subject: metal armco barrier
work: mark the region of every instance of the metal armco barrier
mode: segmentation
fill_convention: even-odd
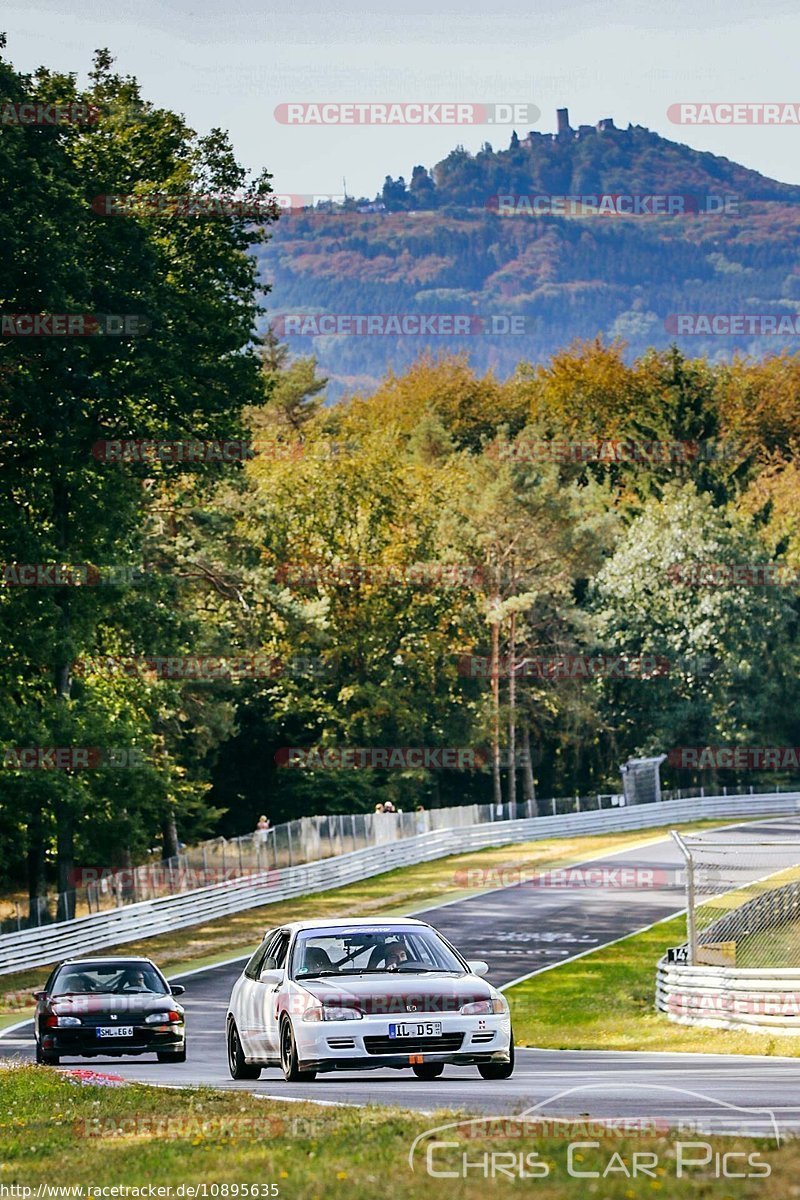
[[[800,792],[795,793],[695,798],[578,813],[444,829],[308,863],[140,903],[36,929],[0,936],[0,974],[53,963],[69,956],[86,953],[195,925],[235,912],[338,887],[398,868],[482,848],[564,836],[642,829],[707,818],[800,814]]]

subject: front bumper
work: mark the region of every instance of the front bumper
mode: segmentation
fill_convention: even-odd
[[[390,1023],[440,1021],[442,1026],[441,1037],[390,1038],[389,1033],[390,1020],[384,1016],[337,1022],[312,1022],[294,1021],[293,1026],[301,1069],[324,1071],[346,1070],[409,1069],[415,1065],[434,1063],[465,1065],[494,1062],[505,1063],[510,1061],[511,1027],[510,1014],[495,1014],[484,1017],[464,1016],[458,1013],[415,1014],[394,1019]]]
[[[175,1025],[168,1029],[158,1026],[135,1026],[131,1037],[110,1037],[98,1038],[96,1027],[82,1027],[49,1028],[41,1032],[39,1041],[43,1051],[64,1056],[89,1057],[116,1057],[154,1053],[158,1051],[180,1052],[185,1046],[185,1025]]]

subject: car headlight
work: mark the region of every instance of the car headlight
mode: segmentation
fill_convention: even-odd
[[[148,1014],[145,1018],[145,1023],[152,1024],[181,1023],[183,1019],[179,1013],[173,1009],[169,1011],[155,1012]]]
[[[495,999],[489,999],[468,1003],[461,1007],[460,1012],[465,1015],[480,1015],[503,1014],[509,1009],[504,999],[497,998]]]
[[[303,1015],[303,1020],[309,1022],[332,1021],[340,1021],[362,1019],[363,1014],[356,1009],[347,1007],[314,1005],[307,1009]]]

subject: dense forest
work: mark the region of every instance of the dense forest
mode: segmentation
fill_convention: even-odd
[[[0,63],[7,98],[91,102],[102,115],[91,124],[7,128],[0,143],[0,167],[16,185],[0,226],[6,261],[3,312],[140,314],[142,337],[2,338],[2,495],[0,871],[0,886],[66,889],[75,864],[129,864],[160,840],[167,854],[180,840],[249,831],[263,810],[275,821],[308,813],[366,811],[385,798],[406,809],[519,795],[519,799],[618,790],[620,765],[629,755],[705,746],[800,745],[798,645],[800,354],[716,361],[669,346],[632,353],[622,340],[572,340],[560,284],[549,284],[562,347],[538,362],[517,342],[510,373],[477,370],[466,355],[429,352],[334,404],[321,366],[263,331],[266,309],[294,299],[278,281],[265,301],[257,278],[268,226],[147,205],[111,220],[91,208],[97,195],[212,192],[270,197],[269,176],[247,177],[219,130],[200,138],[175,114],[152,108],[100,53],[86,94],[64,75],[25,77]],[[675,271],[696,272],[720,304],[719,281],[795,280],[791,264],[772,262],[779,235],[765,219],[763,247],[742,236],[735,268],[713,268],[683,227],[666,237],[626,226],[508,225],[506,236],[544,283],[553,255],[589,264],[595,245],[649,310],[657,287],[636,257],[652,236],[666,295]],[[392,240],[361,296],[381,311],[382,274],[396,269],[402,290],[415,237],[427,287],[444,278],[461,288],[503,273],[490,216],[432,226],[376,216],[374,237]],[[324,751],[392,747],[473,750],[461,767],[331,768]],[[290,216],[276,252],[285,256],[306,219],[330,301],[350,286],[316,218]],[[665,763],[666,785],[786,782],[785,773],[678,769]],[[176,444],[246,447],[240,455],[158,452]],[[512,271],[496,292],[510,305],[522,294]],[[714,567],[712,582],[681,573]],[[358,254],[376,262],[366,233]]]

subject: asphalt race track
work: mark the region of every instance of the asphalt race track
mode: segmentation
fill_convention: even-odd
[[[272,1099],[302,1099],[355,1104],[390,1104],[429,1111],[446,1107],[474,1113],[527,1113],[546,1116],[637,1117],[701,1123],[704,1130],[737,1129],[768,1133],[774,1125],[800,1128],[800,1091],[797,1060],[773,1057],[682,1055],[582,1051],[518,1050],[514,1077],[501,1083],[481,1080],[474,1068],[446,1067],[442,1078],[423,1083],[404,1070],[319,1075],[313,1084],[286,1084],[277,1068],[265,1070],[259,1081],[236,1083],[229,1078],[225,1054],[224,1021],[228,997],[242,964],[242,959],[181,977],[186,984],[188,1063],[164,1065],[146,1058],[62,1060],[63,1066],[82,1065],[146,1083],[242,1087]],[[418,913],[450,938],[467,957],[489,961],[491,982],[501,986],[602,946],[679,911],[683,907],[682,861],[675,843],[668,839],[585,862],[567,886],[525,880]],[[725,826],[724,839],[750,845],[759,833],[772,839],[800,837],[800,825],[785,818],[758,825]],[[0,1034],[0,1054],[7,1058],[33,1059],[32,1021]],[[776,869],[798,853],[775,850]]]

